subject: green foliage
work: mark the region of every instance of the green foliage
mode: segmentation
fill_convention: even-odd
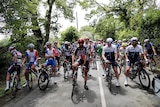
[[[79,34],[76,28],[72,26],[70,26],[70,27],[63,31],[62,30],[61,37],[61,42],[64,41],[74,42],[78,40],[79,36]]]

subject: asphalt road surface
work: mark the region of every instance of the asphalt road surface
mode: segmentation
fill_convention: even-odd
[[[59,74],[57,78],[57,85],[54,85],[51,81],[48,88],[44,91],[39,90],[36,79],[33,88],[30,92],[27,87],[23,89],[19,91],[18,90],[18,94],[15,99],[11,99],[9,95],[7,97],[4,103],[2,107],[160,107],[160,98],[153,94],[152,87],[151,89],[147,91],[142,89],[142,88],[139,84],[138,78],[133,81],[129,80],[129,86],[125,87],[124,84],[124,74],[122,73],[120,77],[120,86],[119,88],[115,87],[115,80],[113,80],[113,90],[114,91],[110,92],[107,86],[107,83],[102,76],[102,68],[99,61],[97,61],[97,70],[95,69],[90,69],[90,74],[93,76],[90,76],[88,80],[88,84],[89,90],[85,90],[83,86],[84,84],[83,78],[80,71],[80,69],[78,73],[78,95],[80,99],[80,101],[78,104],[74,104],[71,99],[72,85],[72,79],[70,78],[64,80],[63,75],[63,71],[62,66],[59,73]],[[150,74],[151,79],[151,81],[153,77],[152,74]]]

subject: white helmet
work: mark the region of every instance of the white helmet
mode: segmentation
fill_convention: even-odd
[[[28,48],[34,48],[34,44],[30,43],[28,46]]]
[[[47,41],[49,42],[46,42],[46,46],[51,45],[51,42]]]
[[[113,39],[111,38],[107,38],[106,42],[111,44],[113,41]]]
[[[64,44],[67,45],[70,43],[67,41],[65,41]]]
[[[131,42],[136,41],[138,41],[138,38],[136,37],[132,37],[131,40]]]
[[[144,42],[149,42],[150,40],[149,39],[145,39]]]
[[[7,49],[10,51],[13,49],[15,49],[15,46],[11,46]]]

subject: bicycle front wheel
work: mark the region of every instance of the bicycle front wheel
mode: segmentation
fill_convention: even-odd
[[[148,73],[143,69],[142,68],[139,72],[139,76],[138,74],[139,78],[139,80],[142,87],[147,90],[150,88],[150,78]]]
[[[74,104],[78,104],[80,101],[80,99],[78,93],[78,89],[76,88],[78,88],[76,84],[75,86],[73,86],[71,95],[71,99]]]
[[[28,86],[29,90],[31,90],[33,86],[32,73],[30,71],[28,74]]]
[[[14,97],[16,96],[17,91],[17,87],[18,81],[16,77],[13,79],[13,86],[11,88],[11,96]]]
[[[48,74],[46,72],[42,72],[39,77],[38,80],[38,85],[39,89],[44,91],[44,89],[45,91],[48,86],[49,81]]]

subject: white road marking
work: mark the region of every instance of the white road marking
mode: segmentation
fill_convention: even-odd
[[[98,60],[97,62],[97,69],[99,72],[100,68],[100,64]]]
[[[106,104],[106,102],[103,88],[102,84],[102,80],[100,76],[99,78],[99,83],[100,89],[101,101],[102,107],[107,107]]]

